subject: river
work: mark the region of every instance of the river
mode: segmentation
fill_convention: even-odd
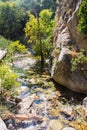
[[[34,119],[26,121],[15,121],[15,126],[12,122],[13,127],[14,125],[14,130],[87,130],[87,118],[86,111],[83,104],[83,99],[87,96],[85,95],[73,92],[66,88],[57,84],[52,80],[50,75],[47,74],[47,72],[41,74],[37,72],[40,72],[35,70],[35,66],[36,62],[34,59],[30,58],[30,61],[29,59],[24,57],[24,59],[18,60],[18,58],[15,62],[15,66],[16,68],[22,66],[22,68],[24,64],[24,68],[25,74],[19,73],[21,75],[19,81],[21,84],[21,86],[19,92],[19,96],[22,100],[19,104],[18,102],[15,112],[18,114],[26,114],[30,113],[30,114],[39,116],[43,117],[43,120],[36,120]],[[38,64],[36,67],[37,68],[38,68]]]

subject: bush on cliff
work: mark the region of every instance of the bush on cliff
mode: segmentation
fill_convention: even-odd
[[[87,0],[83,0],[81,5],[80,6],[78,13],[79,20],[78,27],[78,31],[83,34],[87,34]]]

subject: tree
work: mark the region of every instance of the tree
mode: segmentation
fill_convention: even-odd
[[[22,35],[23,31],[22,30],[24,26],[23,23],[27,21],[26,20],[27,14],[23,8],[21,8],[17,7],[15,3],[13,2],[0,2],[0,34],[4,36],[6,38],[10,39],[14,39],[14,37],[19,37],[17,36]]]
[[[57,0],[42,0],[42,9],[50,9],[52,12],[52,17],[54,18],[57,5]]]
[[[39,42],[40,51],[41,61],[41,66],[43,71],[44,59],[44,49],[43,47],[45,43],[49,38],[49,43],[47,44],[50,44],[52,36],[53,20],[51,18],[52,12],[46,9],[44,10],[42,10],[39,14],[39,18],[36,12],[35,11],[35,15],[29,14],[29,20],[26,24],[25,29],[24,29],[26,37],[28,38],[28,42],[30,43],[34,43],[36,46]]]
[[[79,19],[78,29],[80,33],[85,34],[87,34],[87,0],[83,0],[81,5],[80,6],[78,13]]]

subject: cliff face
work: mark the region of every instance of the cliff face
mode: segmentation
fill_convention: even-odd
[[[52,68],[52,72],[51,74],[54,80],[60,84],[71,89],[71,90],[84,93],[87,93],[87,75],[87,65],[84,66],[86,66],[83,73],[83,71],[78,71],[71,72],[71,59],[72,59],[71,55],[71,51],[70,46],[72,46],[74,50],[77,50],[79,48],[84,48],[86,52],[87,50],[87,45],[86,47],[87,41],[87,36],[83,36],[78,33],[77,28],[78,22],[78,18],[77,13],[80,5],[82,1],[83,0],[59,0],[59,3],[58,8],[56,14],[58,19],[57,20],[56,28],[54,32],[54,38],[55,46],[55,50],[57,50],[57,48],[60,48],[60,53],[55,55],[53,53],[54,59]]]

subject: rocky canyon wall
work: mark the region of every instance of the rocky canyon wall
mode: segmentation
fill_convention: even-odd
[[[59,1],[58,7],[56,13],[57,18],[56,27],[54,33],[54,38],[55,48],[52,54],[53,58],[53,62],[51,74],[54,80],[60,84],[74,91],[80,92],[83,93],[87,93],[87,64],[85,64],[85,69],[83,69],[84,71],[79,70],[71,71],[72,50],[73,51],[79,51],[77,50],[81,48],[85,49],[86,52],[87,50],[87,35],[84,36],[78,33],[77,27],[78,23],[79,20],[77,15],[79,7],[82,2],[82,0],[59,0],[58,3]],[[57,53],[57,50],[61,50],[59,51]]]

